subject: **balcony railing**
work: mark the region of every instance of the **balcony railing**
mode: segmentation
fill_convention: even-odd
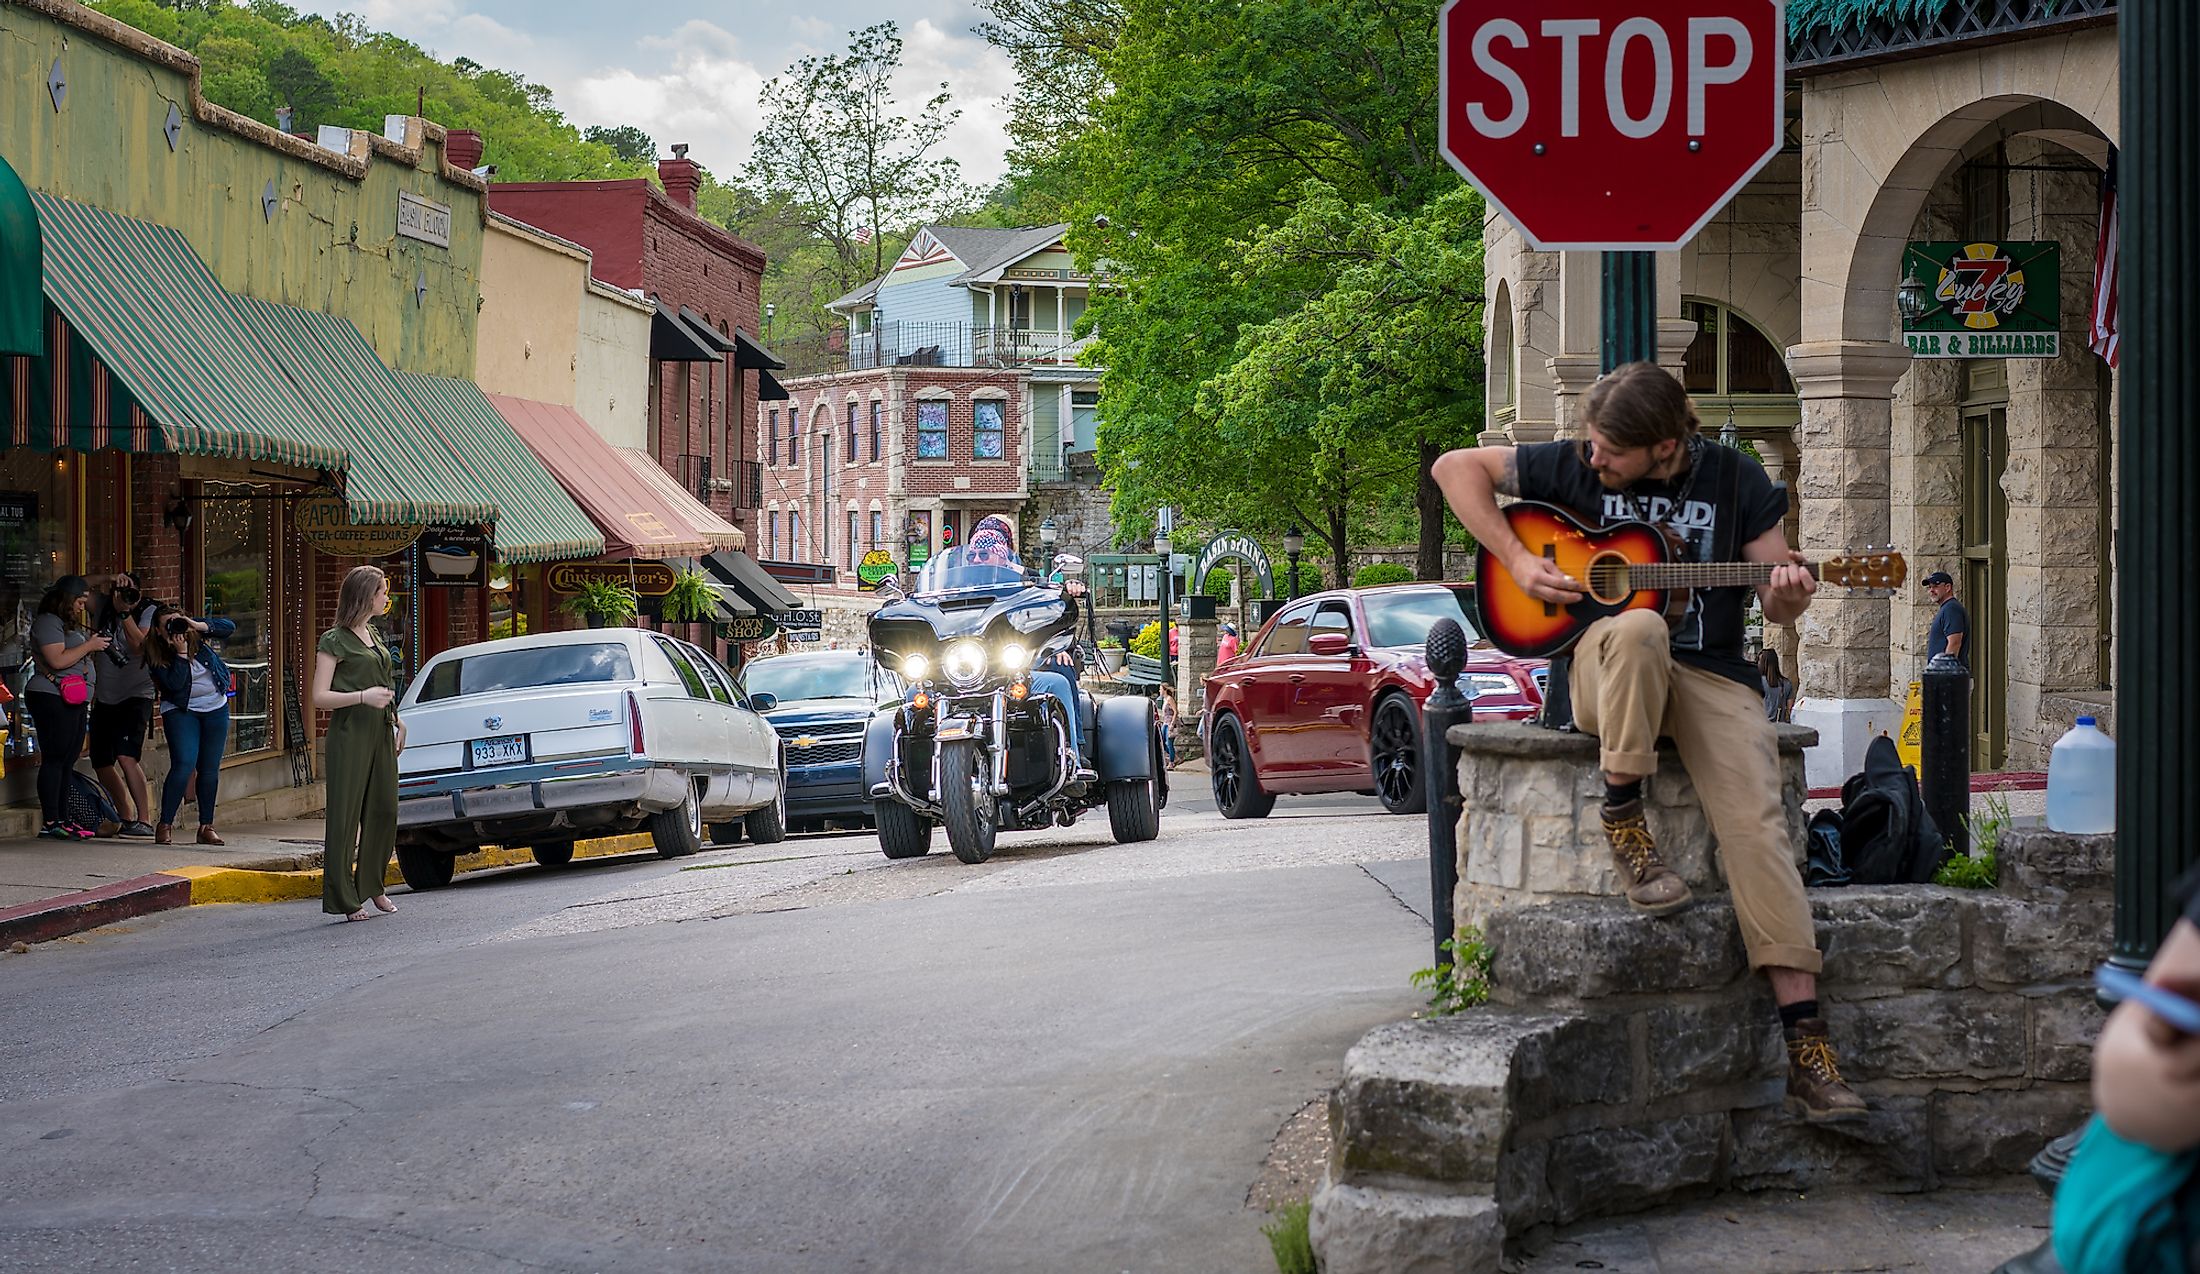
[[[775,343],[771,350],[788,364],[783,377],[799,377],[898,366],[965,367],[1012,367],[1074,363],[1090,340],[1066,331],[986,326],[952,323],[884,323],[867,333],[832,332],[824,336]]]
[[[1998,42],[2114,22],[2119,0],[1950,0],[1928,15],[1876,17],[1864,22],[1790,31],[1789,73],[1817,76],[1862,64],[1933,55],[1960,44]]]

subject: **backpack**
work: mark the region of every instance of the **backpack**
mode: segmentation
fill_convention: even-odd
[[[1928,883],[1946,858],[1946,841],[1926,810],[1915,772],[1903,765],[1893,739],[1881,734],[1867,748],[1863,770],[1845,782],[1838,839],[1839,859],[1852,884]]]
[[[64,788],[62,812],[64,819],[101,834],[106,834],[107,829],[120,826],[122,820],[103,787],[91,777],[72,769]]]

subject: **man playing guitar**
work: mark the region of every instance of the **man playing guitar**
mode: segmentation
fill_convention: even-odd
[[[1803,886],[1789,849],[1775,736],[1764,712],[1759,673],[1743,655],[1744,588],[1699,589],[1675,623],[1655,609],[1630,609],[1591,623],[1575,648],[1571,685],[1576,725],[1599,738],[1606,793],[1601,820],[1632,906],[1651,915],[1670,915],[1691,903],[1690,889],[1661,859],[1643,815],[1641,781],[1657,769],[1656,740],[1671,737],[1714,831],[1751,967],[1768,974],[1788,1047],[1788,1102],[1813,1123],[1862,1118],[1868,1107],[1840,1078],[1816,999],[1816,973],[1823,967]],[[1757,591],[1767,624],[1791,624],[1809,605],[1818,583],[1783,538],[1784,498],[1754,459],[1702,436],[1693,406],[1678,380],[1654,364],[1640,361],[1606,373],[1584,397],[1587,440],[1453,450],[1437,460],[1433,474],[1456,515],[1532,597],[1560,606],[1583,600],[1584,585],[1522,544],[1496,502],[1497,494],[1543,501],[1571,510],[1591,525],[1630,519],[1665,525],[1678,537],[1683,559],[1777,564]]]

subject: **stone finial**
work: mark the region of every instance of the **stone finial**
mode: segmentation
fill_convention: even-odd
[[[1425,645],[1426,660],[1431,672],[1441,684],[1453,684],[1463,670],[1466,658],[1467,645],[1463,630],[1455,620],[1441,619],[1431,626]]]

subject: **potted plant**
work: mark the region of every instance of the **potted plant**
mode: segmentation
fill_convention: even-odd
[[[701,622],[713,619],[719,613],[717,592],[702,572],[688,571],[678,576],[660,604],[665,620],[676,622]]]
[[[1122,642],[1111,636],[1100,639],[1096,646],[1096,655],[1103,670],[1111,675],[1120,671],[1123,665],[1125,652]]]
[[[638,614],[638,598],[629,587],[599,580],[587,582],[561,609],[585,620],[589,627],[598,628],[631,622]]]

